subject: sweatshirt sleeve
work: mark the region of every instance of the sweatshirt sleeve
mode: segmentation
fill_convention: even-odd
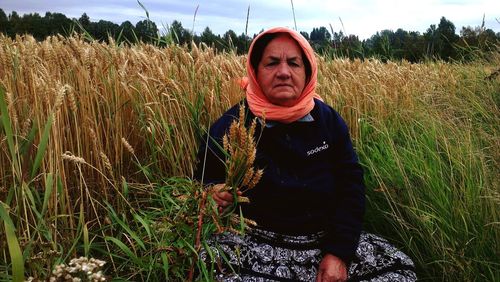
[[[328,235],[324,245],[323,251],[334,255],[340,258],[347,264],[354,258],[360,235],[362,228],[362,223],[365,210],[365,187],[363,181],[363,171],[353,147],[349,134],[347,126],[340,116],[335,112],[337,122],[334,126],[334,146],[335,150],[333,150],[334,174],[336,182],[332,208],[330,212],[330,225],[328,229]]]

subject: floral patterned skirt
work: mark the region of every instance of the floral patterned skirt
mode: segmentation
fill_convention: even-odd
[[[216,280],[222,281],[315,281],[318,266],[322,258],[318,243],[325,233],[320,233],[304,236],[291,236],[258,229],[253,229],[243,236],[229,232],[215,235],[207,242],[208,248],[203,249],[200,254],[200,258],[208,264],[214,264],[216,273]],[[372,234],[362,232],[355,258],[348,267],[348,281],[417,281],[413,262],[407,255],[400,251],[383,238]]]

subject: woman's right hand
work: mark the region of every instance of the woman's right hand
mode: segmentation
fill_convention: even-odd
[[[220,209],[219,208],[220,211],[225,208],[233,204],[234,201],[233,194],[228,191],[226,190],[228,189],[223,189],[227,186],[224,184],[217,184],[212,187],[212,194],[211,192],[212,197],[219,207]],[[241,196],[241,194],[240,190],[236,193]]]

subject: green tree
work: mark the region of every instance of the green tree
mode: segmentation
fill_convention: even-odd
[[[454,59],[457,55],[456,48],[456,44],[459,38],[455,33],[455,27],[453,23],[444,17],[442,17],[438,26],[431,25],[424,35],[427,45],[427,55],[431,57],[437,57],[446,60]]]
[[[18,26],[18,29],[21,33],[30,34],[37,40],[42,40],[46,38],[46,36],[50,34],[50,30],[47,25],[49,24],[37,13],[32,14],[24,14]]]
[[[310,35],[310,42],[312,46],[317,52],[322,53],[328,50],[331,46],[331,35],[326,28],[326,27],[321,26],[323,27],[317,28],[313,28],[313,29]]]
[[[67,18],[64,14],[60,13],[53,13],[47,12],[44,17],[44,20],[46,24],[48,30],[47,35],[52,34],[52,35],[56,34],[67,35],[69,34],[73,25],[73,23],[71,19]]]
[[[242,33],[239,37],[238,35],[237,48],[237,53],[241,55],[242,54],[246,54],[248,50],[251,40],[245,33]]]
[[[133,43],[131,42],[135,42],[135,39],[136,33],[134,25],[129,21],[125,21],[124,23],[123,21],[119,28],[121,35],[121,36],[120,40],[124,40]]]
[[[238,42],[238,37],[236,33],[232,30],[230,29],[224,33],[223,38],[225,45],[225,50],[228,51],[234,51],[236,52]]]
[[[356,35],[351,35],[347,36],[344,36],[340,42],[340,46],[336,47],[340,49],[340,54],[342,54],[345,56],[349,57],[350,59],[359,58],[363,58],[365,57],[365,53],[364,48],[362,43]]]
[[[310,40],[309,33],[302,31],[300,33],[305,39],[309,41]]]
[[[418,32],[410,31],[412,32],[409,32],[406,40],[404,45],[405,53],[405,59],[411,62],[418,62],[423,60],[425,56],[425,40],[423,35],[422,35]]]
[[[345,36],[343,32],[339,31],[340,32],[332,32],[332,45],[335,55],[342,57],[347,57],[351,59],[358,58],[364,58],[365,54],[363,45],[357,36],[353,35]]]
[[[217,41],[218,37],[213,33],[211,29],[207,26],[201,34],[200,37],[200,41],[203,42],[209,46],[214,46]]]
[[[477,56],[484,56],[486,52],[496,51],[497,46],[500,46],[500,36],[494,33],[494,31],[490,29],[485,29],[484,26],[473,28],[469,26],[461,28],[460,34],[461,39],[458,44],[460,47],[460,58],[465,60],[469,60],[477,58]]]
[[[136,23],[135,30],[136,36],[137,34],[138,39],[144,42],[153,42],[157,39],[158,35],[158,29],[155,23],[148,19],[146,19]]]
[[[14,37],[17,33],[18,35],[18,26],[20,23],[21,19],[15,10],[11,12],[13,13],[9,14],[9,18],[10,28],[8,34],[10,37]]]
[[[394,55],[392,46],[391,45],[391,40],[394,36],[393,37],[394,32],[390,30],[383,30],[380,32],[376,32],[376,34],[370,37],[366,42],[366,46],[369,50],[369,55],[372,56],[378,57],[384,61],[388,60],[393,59]]]
[[[108,37],[110,36],[115,39],[119,32],[119,26],[116,24],[110,21],[100,20],[99,22],[95,23],[96,22],[91,23],[90,28],[91,34],[93,35],[94,39],[107,42],[108,41]]]
[[[456,58],[456,46],[455,46],[458,41],[459,37],[455,32],[455,25],[444,17],[442,17],[438,26],[437,31],[439,35],[438,48],[438,52],[441,58],[448,60]]]
[[[190,43],[192,39],[192,36],[190,32],[182,26],[181,22],[174,20],[171,25],[169,31],[170,35],[175,40],[173,41],[181,45],[186,43]]]
[[[431,24],[424,34],[424,36],[426,44],[426,51],[425,53],[427,57],[434,57],[436,56],[435,47],[439,39],[439,37],[436,26],[435,24]]]
[[[9,20],[7,16],[3,10],[4,9],[0,9],[0,33],[2,33],[6,35],[9,33],[10,25],[10,24]]]
[[[89,28],[91,23],[89,16],[85,13],[83,13],[81,17],[78,20],[78,21],[84,29],[88,31]]]
[[[401,60],[406,58],[406,48],[405,44],[406,44],[408,36],[408,32],[400,28],[393,33],[391,33],[390,42],[393,58],[396,59]]]

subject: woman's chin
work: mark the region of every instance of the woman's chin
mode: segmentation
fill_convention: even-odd
[[[296,101],[295,98],[294,100],[281,100],[271,101],[273,104],[285,107],[291,107],[295,105]]]
[[[295,97],[291,97],[288,95],[285,95],[281,96],[273,97],[272,99],[268,98],[272,104],[283,106],[287,107],[290,107],[296,104],[297,100],[297,98]]]

